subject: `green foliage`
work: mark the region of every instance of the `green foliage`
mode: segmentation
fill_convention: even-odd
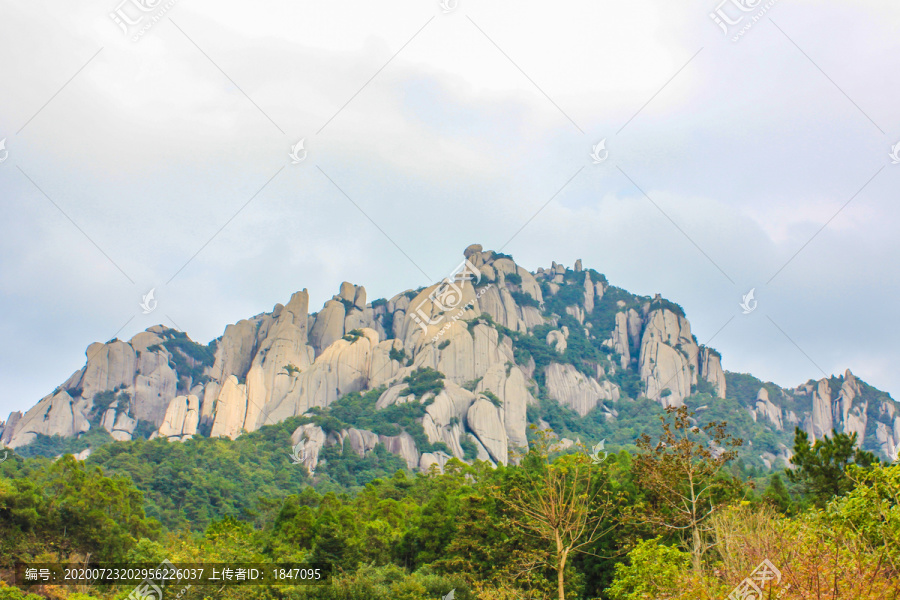
[[[690,555],[675,547],[662,544],[660,536],[652,539],[641,541],[628,553],[628,562],[615,565],[615,580],[608,590],[610,600],[644,600],[648,598],[670,597],[676,592],[685,572],[690,569]]]
[[[356,328],[350,331],[345,334],[342,339],[354,343],[364,335],[361,329]]]
[[[104,391],[96,394],[93,399],[93,405],[88,416],[89,422],[94,426],[98,425],[111,404],[116,401],[116,392],[112,391]],[[122,399],[130,402],[130,398],[124,393],[118,394]]]
[[[776,473],[771,476],[770,482],[763,495],[763,499],[782,513],[789,513],[793,507],[793,501],[787,488],[779,474]]]
[[[615,421],[610,421],[598,407],[583,416],[551,399],[542,393],[539,397],[537,406],[532,405],[527,408],[528,423],[536,424],[541,419],[547,422],[556,434],[573,439],[579,437],[584,441],[605,439],[609,448],[631,446],[643,432],[656,436],[663,432],[658,418],[666,413],[658,402],[643,398],[632,401],[619,401],[615,407],[619,414]]]
[[[90,553],[99,560],[113,560],[124,557],[140,536],[156,536],[158,524],[145,518],[142,495],[127,478],[104,476],[100,469],[88,466],[67,455],[52,463],[44,459],[15,463],[0,478],[0,556],[24,558],[40,547],[63,553],[75,552]]]
[[[524,307],[531,306],[531,307],[540,308],[540,303],[531,294],[521,291],[511,291],[510,294],[517,305]]]
[[[795,432],[794,455],[790,461],[797,469],[787,471],[788,478],[793,482],[802,484],[804,492],[817,506],[824,506],[831,498],[844,495],[852,489],[853,483],[848,474],[848,468],[852,463],[866,470],[879,461],[872,453],[856,448],[857,435],[855,432],[851,434],[833,432],[831,437],[826,437],[811,444],[806,432],[796,427]]]
[[[361,329],[355,328],[342,336],[342,339],[349,342],[354,343],[364,335]]]
[[[425,414],[426,405],[419,402],[408,402],[394,404],[379,410],[376,405],[378,399],[384,391],[383,387],[362,394],[355,392],[346,395],[334,402],[326,409],[316,411],[313,421],[328,432],[351,427],[368,430],[380,435],[396,436],[405,431],[414,439],[420,452],[443,450],[449,453],[449,450],[444,443],[431,444],[428,440],[420,421]],[[426,382],[431,381],[430,386],[434,386],[433,374],[443,375],[431,369],[419,369],[419,383],[425,387]],[[436,380],[442,387],[444,381]],[[422,398],[419,393],[416,398]]]
[[[389,352],[389,359],[402,363],[408,358],[404,349],[392,347]]]
[[[293,377],[300,372],[300,369],[291,363],[290,363],[282,367],[286,372],[289,376]]]
[[[557,351],[546,343],[546,337],[552,327],[548,325],[543,325],[535,328],[532,335],[524,335],[518,332],[504,331],[513,339],[514,351],[514,357],[517,364],[525,366],[530,360],[534,360],[535,366],[535,376],[539,383],[542,383],[543,371],[551,362],[559,361],[563,358]]]
[[[170,529],[188,528],[201,529],[214,520],[229,517],[252,519],[255,514],[257,499],[263,497],[278,498],[300,491],[307,482],[305,471],[290,462],[290,433],[308,419],[292,418],[243,435],[235,440],[197,437],[180,443],[172,443],[160,438],[150,441],[139,440],[106,445],[94,451],[87,460],[88,464],[102,467],[105,473],[129,477],[145,495],[148,515],[158,520]]]
[[[522,281],[521,276],[516,273],[511,272],[505,274],[505,281],[510,284],[517,285],[521,285]]]
[[[394,313],[387,310],[383,316],[382,315],[381,322],[382,326],[388,339],[394,339],[394,333],[393,329],[394,319]]]
[[[45,600],[44,597],[23,591],[16,587],[8,586],[4,581],[0,581],[0,600]],[[88,600],[85,596],[84,600]]]
[[[407,465],[400,457],[387,451],[383,444],[377,444],[372,451],[361,457],[354,452],[349,442],[345,442],[342,446],[337,444],[325,447],[320,453],[320,462],[325,461],[319,471],[341,486],[350,490],[357,489],[374,479],[391,476],[395,472],[405,470]]]
[[[141,419],[137,419],[137,425],[132,435],[132,439],[148,439],[158,428],[153,422]]]
[[[474,392],[474,391],[483,378],[483,377],[476,378],[478,379],[468,381],[462,384],[463,389]]]
[[[585,290],[583,286],[573,283],[565,283],[560,286],[556,294],[552,294],[549,286],[546,282],[542,282],[541,286],[545,304],[546,311],[560,315],[566,315],[566,306],[583,306]]]
[[[438,345],[438,349],[440,350],[444,349],[450,345],[450,341],[449,339],[442,342]]]
[[[664,298],[660,298],[650,301],[650,311],[664,309],[684,318],[686,316],[682,307],[678,304]]]
[[[460,439],[460,446],[463,451],[463,459],[469,461],[474,460],[478,454],[477,444],[467,435],[462,435]]]
[[[605,291],[603,297],[595,303],[594,311],[587,315],[587,322],[592,324],[592,333],[599,339],[607,339],[615,328],[615,315],[619,312],[626,311],[631,308],[638,309],[646,299],[637,296],[615,286],[608,286]],[[619,301],[624,302],[624,307],[619,307]]]
[[[58,435],[48,436],[44,434],[36,434],[35,439],[30,443],[17,449],[17,454],[25,458],[41,456],[48,457],[53,457],[65,454],[77,454],[88,448],[93,450],[114,441],[106,429],[99,427],[92,427],[89,431],[77,437],[63,437]]]
[[[481,395],[488,399],[492,404],[499,408],[502,408],[503,404],[502,400],[495,394],[489,390],[486,390],[482,392],[481,391]]]
[[[733,398],[737,400],[742,404],[746,406],[754,406],[758,393],[761,388],[765,388],[769,395],[770,399],[779,399],[782,395],[780,389],[776,384],[769,382],[765,382],[749,374],[725,371],[726,387],[729,398]],[[788,405],[789,409],[800,408],[794,406]]]
[[[195,385],[207,383],[209,377],[205,375],[206,369],[214,364],[217,340],[213,340],[206,346],[197,343],[189,339],[185,333],[171,329],[160,335],[166,340],[160,345],[153,345],[146,348],[150,352],[155,352],[159,350],[161,345],[168,353],[169,359],[169,366],[175,370],[179,377],[179,389],[186,390]],[[182,378],[186,378],[187,382],[183,382]]]
[[[406,396],[413,394],[419,398],[428,393],[437,394],[444,388],[444,374],[429,367],[419,368],[415,370],[412,374],[404,378],[403,382],[408,384],[408,388],[404,389],[399,395]]]
[[[556,597],[553,549],[528,533],[532,517],[513,509],[510,500],[527,497],[547,473],[565,474],[577,465],[591,469],[591,483],[583,491],[618,499],[615,511],[601,526],[610,533],[591,542],[565,569],[566,598],[608,598],[612,600],[691,599],[703,597],[691,582],[690,554],[676,547],[677,537],[654,537],[640,508],[661,502],[653,487],[634,477],[638,461],[623,450],[598,467],[579,452],[540,462],[531,451],[516,465],[465,464],[451,459],[442,473],[408,475],[401,459],[379,446],[362,458],[347,443],[323,447],[314,480],[289,460],[289,435],[300,423],[329,419],[340,427],[359,426],[373,430],[392,421],[414,425],[425,409],[418,401],[379,410],[373,408],[381,390],[368,393],[347,395],[309,419],[297,417],[233,439],[197,439],[175,444],[161,440],[109,444],[97,450],[85,465],[67,458],[56,461],[15,458],[0,464],[0,556],[28,560],[49,553],[65,557],[77,553],[108,561],[239,562],[331,562],[337,567],[330,586],[235,587],[229,597],[251,600],[298,599],[357,600],[443,598],[453,588],[457,599],[505,600],[512,598]],[[871,547],[870,563],[899,564],[900,514],[900,467],[875,466],[870,469],[847,468],[853,489],[821,510],[786,518],[785,543],[794,544],[798,534],[813,527],[846,542],[858,539]],[[615,403],[619,422],[607,425],[598,410],[582,418],[572,411],[545,415],[561,422],[567,435],[603,432],[622,426],[644,428],[662,410],[656,402],[643,399]],[[746,503],[746,512],[787,499],[783,483],[774,476],[765,494]],[[725,533],[730,557],[735,557],[754,536],[766,534],[752,522],[745,525],[752,534]],[[757,551],[747,551],[739,566],[726,565],[727,576],[750,572],[760,559]],[[704,556],[706,574],[721,567],[722,554],[712,548]],[[37,600],[0,584],[0,600]],[[711,597],[724,597],[735,582],[710,582]],[[476,446],[466,434],[460,442],[467,458],[475,458]],[[163,514],[167,533],[163,536],[146,514]],[[88,588],[89,597],[69,596],[69,600],[113,596]],[[682,484],[676,477],[665,477],[665,484],[681,491]],[[205,592],[193,588],[185,600],[202,600]],[[690,434],[705,444],[716,432]],[[734,485],[725,479],[712,482],[716,489]],[[387,410],[390,420],[378,421]],[[739,524],[750,517],[734,517]]]
[[[828,515],[835,521],[848,527],[874,547],[884,547],[892,563],[900,565],[900,464],[886,466],[877,464],[868,469],[854,466],[848,468],[850,478],[854,481],[855,486],[846,496],[834,499],[828,504]]]

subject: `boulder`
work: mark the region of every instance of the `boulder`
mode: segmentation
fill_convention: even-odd
[[[313,407],[325,407],[344,394],[368,389],[371,360],[375,349],[378,344],[378,333],[371,329],[363,329],[360,337],[354,340],[340,339],[328,346],[306,370],[296,375],[290,383],[290,387],[282,399],[274,399],[266,405],[257,423],[281,421],[286,418],[304,413]]]
[[[567,347],[566,337],[558,330],[552,330],[547,334],[546,343],[553,348],[560,354],[564,353]]]
[[[719,353],[704,346],[701,347],[699,367],[700,369],[700,377],[712,384],[716,392],[717,398],[724,399],[726,396],[726,381],[724,372],[721,365],[721,357]]]
[[[699,348],[693,341],[688,320],[666,308],[659,308],[648,312],[641,343],[639,362],[640,376],[645,385],[646,397],[658,401],[665,407],[682,405],[685,398],[690,395],[692,386],[696,382]]]
[[[7,446],[12,438],[13,434],[22,418],[23,414],[19,411],[13,411],[9,416],[3,427],[2,434],[0,434],[0,445]]]
[[[443,474],[445,465],[451,457],[442,451],[438,451],[433,453],[423,453],[420,458],[419,465],[420,470],[427,473],[433,465],[435,467],[437,472]]]
[[[426,412],[422,422],[423,428],[430,443],[444,442],[448,446],[455,457],[462,459],[464,454],[460,444],[460,437],[463,432],[461,426],[465,419],[469,408],[475,400],[475,394],[451,382],[446,382],[444,387],[426,408]]]
[[[59,390],[54,394],[46,397],[28,411],[10,427],[9,422],[6,427],[12,432],[5,444],[12,449],[28,444],[35,440],[37,433],[49,436],[58,435],[64,437],[71,437],[89,430],[90,426],[85,416],[87,409],[87,402],[80,399],[76,401],[65,390]],[[14,422],[13,414],[8,421]]]
[[[419,463],[419,453],[413,439],[406,431],[396,436],[388,436],[378,435],[379,443],[383,444],[387,450],[402,457],[406,463],[408,468],[411,470],[417,467]]]
[[[584,286],[584,311],[589,314],[593,312],[594,308],[594,303],[595,289],[589,273],[585,273]]]
[[[501,415],[501,410],[484,397],[479,397],[470,407],[467,412],[467,423],[469,428],[478,439],[480,443],[487,451],[494,463],[506,464],[508,460],[508,440]]]
[[[751,412],[754,420],[766,419],[776,430],[783,431],[784,429],[782,409],[774,404],[770,399],[766,388],[762,387],[758,392],[755,407]]]
[[[212,437],[227,437],[233,440],[246,429],[245,421],[247,414],[247,385],[238,383],[236,376],[231,375],[226,380],[216,401],[213,425],[210,435]]]
[[[829,383],[827,379],[823,378],[818,384],[813,392],[812,405],[812,411],[807,420],[807,432],[812,442],[823,439],[826,436],[831,436],[834,428],[834,421],[832,413],[832,391]]]
[[[345,441],[350,444],[351,448],[358,456],[363,457],[369,452],[374,449],[379,442],[378,435],[370,431],[351,428],[346,431],[346,436]]]
[[[197,433],[200,413],[199,398],[193,394],[186,396],[178,396],[171,401],[167,409],[164,420],[158,431],[158,436],[180,441],[188,439]]]
[[[583,374],[570,364],[551,363],[544,372],[549,395],[562,405],[571,408],[583,416],[602,404],[604,400],[617,401],[621,395],[617,386],[606,380],[601,383]]]
[[[527,406],[536,403],[527,386],[525,375],[519,367],[511,363],[501,364],[496,362],[486,373],[476,388],[477,392],[491,391],[501,400],[502,406],[501,415],[509,444],[515,447],[527,448]]]
[[[342,338],[345,333],[344,324],[346,313],[344,304],[337,300],[328,300],[320,312],[316,315],[315,320],[309,335],[310,341],[315,350],[317,356],[322,353],[336,341]]]
[[[130,387],[134,384],[137,367],[137,358],[134,348],[126,342],[116,340],[106,344],[95,343],[90,345],[86,352],[87,362],[81,385],[83,397],[91,399],[98,393],[120,387],[125,388]]]
[[[297,428],[291,435],[292,450],[291,457],[292,461],[296,464],[303,464],[309,474],[314,474],[318,463],[320,452],[325,445],[326,437],[325,433],[323,429],[313,424],[305,424]]]
[[[162,350],[155,352],[142,352],[137,360],[137,372],[132,374],[132,379],[129,383],[129,388],[132,393],[131,414],[135,419],[149,421],[157,425],[162,423],[168,405],[177,393],[178,379],[176,372],[169,366],[168,352]]]

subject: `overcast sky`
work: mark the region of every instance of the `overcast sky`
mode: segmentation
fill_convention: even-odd
[[[222,334],[225,325],[270,309],[308,287],[313,311],[338,290],[341,280],[366,285],[370,300],[427,284],[448,275],[471,242],[508,253],[529,270],[580,259],[617,285],[639,294],[660,293],[684,306],[698,339],[722,351],[724,367],[790,386],[849,369],[876,387],[900,395],[898,332],[898,193],[900,168],[889,155],[900,134],[900,5],[889,1],[743,2],[693,1],[448,1],[388,2],[154,1],[89,0],[76,3],[0,1],[0,138],[6,142],[0,153],[0,337],[0,415],[28,408],[83,365],[89,343],[131,336],[156,322],[180,328],[202,344]],[[738,303],[754,287],[757,309],[745,315]],[[158,308],[144,315],[138,303],[153,288]],[[726,34],[709,15],[718,9],[734,24]],[[589,153],[604,138],[608,158],[596,165]],[[306,159],[294,165],[288,152],[302,138]],[[109,13],[134,23],[125,34]]]

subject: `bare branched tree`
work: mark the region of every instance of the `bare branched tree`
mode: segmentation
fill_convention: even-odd
[[[700,575],[702,555],[708,547],[705,542],[711,529],[707,522],[721,504],[716,492],[724,490],[725,484],[717,477],[725,464],[737,457],[737,449],[743,442],[725,432],[726,422],[713,421],[702,427],[693,424],[693,415],[685,406],[667,408],[667,415],[662,417],[663,431],[657,443],[653,444],[649,435],[643,434],[636,443],[642,452],[635,457],[633,468],[637,480],[647,495],[648,503],[645,509],[646,520],[661,528],[685,533],[689,537],[693,570],[695,574]]]
[[[510,510],[512,523],[525,533],[547,543],[550,551],[539,556],[532,556],[523,568],[527,570],[548,567],[556,571],[558,596],[559,600],[565,600],[565,568],[574,553],[591,553],[588,548],[612,528],[605,528],[614,502],[601,470],[584,452],[566,455],[550,460],[551,449],[549,437],[545,432],[539,431],[535,442],[522,460],[521,479],[513,484],[512,489],[504,492],[497,490],[496,498]]]

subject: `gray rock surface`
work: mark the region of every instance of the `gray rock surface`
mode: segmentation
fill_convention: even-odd
[[[0,443],[19,448],[40,435],[78,436],[92,427],[104,427],[115,439],[126,440],[152,422],[158,437],[181,441],[208,427],[215,436],[233,437],[331,403],[348,393],[384,389],[375,407],[380,410],[403,401],[428,404],[421,424],[430,443],[445,443],[450,454],[420,453],[409,434],[379,438],[375,433],[351,427],[327,437],[308,427],[309,452],[326,444],[348,444],[360,457],[371,451],[379,439],[413,468],[443,467],[449,457],[464,458],[462,445],[471,440],[479,458],[496,464],[508,462],[511,450],[527,448],[527,408],[534,403],[538,380],[543,379],[547,396],[582,415],[598,408],[610,424],[619,417],[621,390],[614,384],[626,370],[628,378],[640,377],[641,393],[665,406],[679,406],[697,388],[712,389],[720,400],[729,396],[721,357],[715,350],[699,345],[679,308],[657,296],[650,300],[624,293],[610,304],[606,282],[578,261],[574,268],[582,283],[559,263],[530,273],[509,259],[475,244],[464,251],[472,277],[452,275],[429,286],[368,303],[366,288],[345,282],[319,312],[310,315],[308,290],[297,291],[285,305],[276,304],[272,311],[230,324],[216,343],[214,364],[195,370],[191,359],[171,353],[175,331],[156,325],[126,341],[90,344],[84,366],[24,414],[14,412],[0,427]],[[836,430],[856,433],[861,443],[895,459],[900,447],[900,405],[861,382],[848,370],[842,377],[813,381],[770,397],[764,388],[753,398],[740,398],[754,419],[781,433],[800,425],[816,440]],[[445,388],[435,397],[401,396],[405,377],[426,366],[444,373]],[[519,346],[514,353],[513,340],[545,324],[541,340],[562,356],[538,373],[535,359]],[[572,351],[580,349],[582,331],[593,344],[603,344],[610,352],[576,367],[570,364]],[[564,287],[570,304],[543,313],[545,292],[558,298]],[[94,407],[96,395],[116,393],[116,400],[107,406]],[[783,451],[761,454],[771,464],[783,462]],[[575,332],[561,324],[567,314],[580,324]],[[314,470],[316,461],[303,459]]]

